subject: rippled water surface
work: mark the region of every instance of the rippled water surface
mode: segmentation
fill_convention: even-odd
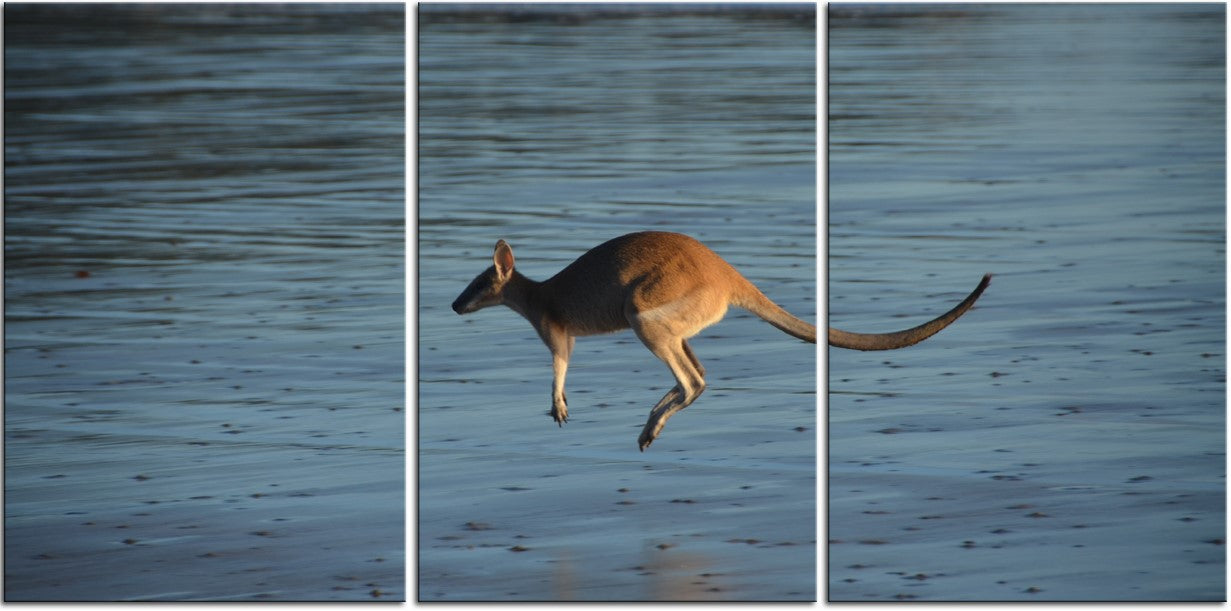
[[[674,383],[669,371],[628,332],[578,339],[568,374],[569,422],[559,428],[548,415],[552,361],[528,322],[503,307],[459,317],[448,307],[474,275],[489,266],[497,238],[512,244],[520,272],[544,280],[588,249],[622,233],[648,229],[683,231],[707,243],[792,313],[815,320],[815,15],[812,5],[726,10],[605,6],[505,8],[422,5],[419,24],[418,563],[419,597],[424,600],[812,600],[816,598],[815,491],[815,349],[738,309],[690,342],[707,371],[708,389],[696,403],[673,417],[658,440],[642,454],[636,440],[650,408]]]
[[[12,600],[367,600],[403,597],[403,237],[404,31],[402,6],[278,5],[9,5],[5,6],[5,597]]]
[[[970,290],[985,271],[996,275],[977,307],[949,329],[920,345],[894,353],[829,352],[828,597],[833,600],[1224,600],[1225,364],[1224,6],[1220,5],[833,6],[829,18],[829,300],[831,324],[859,331],[891,330],[937,315]]]

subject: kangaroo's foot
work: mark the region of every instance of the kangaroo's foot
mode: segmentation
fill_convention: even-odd
[[[665,420],[652,417],[647,421],[639,438],[638,442],[640,451],[644,451],[657,437],[665,424]]]
[[[691,404],[701,393],[705,389],[703,384],[688,397],[678,386],[672,388],[659,402],[652,410],[639,438],[639,447],[642,452],[658,437],[669,418],[675,413]]]
[[[678,385],[668,391],[653,408],[638,440],[640,451],[644,451],[657,437],[665,424],[667,417],[664,417],[664,410],[667,406],[677,404],[683,399],[683,392]]]

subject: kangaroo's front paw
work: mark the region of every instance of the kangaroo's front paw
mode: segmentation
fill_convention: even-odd
[[[558,403],[553,405],[550,413],[556,423],[561,427],[568,419],[568,410],[566,404],[562,403]]]

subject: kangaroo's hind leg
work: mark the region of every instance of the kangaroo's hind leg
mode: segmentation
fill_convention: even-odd
[[[678,337],[656,338],[647,338],[638,330],[638,335],[651,351],[668,365],[676,379],[677,384],[663,396],[651,411],[639,439],[639,447],[643,451],[655,440],[670,417],[696,400],[705,389],[704,371],[685,340]]]
[[[705,370],[693,352],[686,340],[682,340],[682,344],[684,351],[690,362],[695,369],[697,373],[702,379],[702,383],[704,383]]]

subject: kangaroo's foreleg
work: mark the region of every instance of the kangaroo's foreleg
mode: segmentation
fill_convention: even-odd
[[[642,452],[655,440],[670,417],[696,400],[705,389],[704,370],[684,339],[676,337],[662,338],[647,337],[639,331],[638,335],[651,351],[668,365],[676,379],[677,384],[663,396],[651,411],[639,439],[639,446]]]
[[[567,402],[564,387],[568,364],[576,339],[558,327],[547,328],[542,335],[542,339],[552,353],[553,380],[552,385],[552,405],[550,414],[560,427],[568,420]]]

